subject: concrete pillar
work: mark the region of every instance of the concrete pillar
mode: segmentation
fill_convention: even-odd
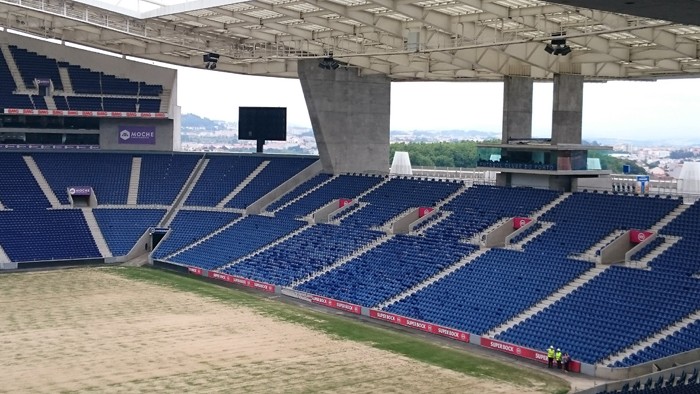
[[[583,94],[583,76],[579,75],[561,74],[555,74],[554,79],[554,83],[552,125],[552,144],[580,144],[582,141],[582,116]]]
[[[329,173],[355,172],[379,174],[387,174],[389,170],[390,103],[390,80],[384,75],[359,76],[358,69],[341,67],[335,70],[326,70],[318,67],[319,59],[305,59],[298,62],[298,72],[310,117],[324,172]]]
[[[507,143],[510,138],[532,138],[532,119],[533,97],[533,79],[528,77],[506,76],[504,80],[503,113],[502,136],[502,142]]]

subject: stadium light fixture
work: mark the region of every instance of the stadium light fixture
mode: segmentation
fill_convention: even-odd
[[[334,59],[332,53],[330,53],[329,56],[323,59],[319,62],[319,67],[326,70],[334,70],[338,69],[340,65],[339,62]]]
[[[566,38],[552,38],[551,43],[547,43],[544,49],[549,54],[557,56],[565,56],[572,52],[572,49],[566,43]],[[560,33],[553,33],[552,36],[554,37],[563,36],[567,33],[564,32]]]
[[[216,69],[217,63],[220,56],[219,54],[213,53],[208,53],[203,55],[203,60],[206,69],[212,70]]]

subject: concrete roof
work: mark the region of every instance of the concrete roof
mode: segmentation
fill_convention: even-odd
[[[548,80],[556,73],[582,74],[588,80],[683,78],[700,76],[698,53],[700,42],[700,12],[668,10],[673,2],[697,10],[699,2],[691,0],[659,1],[575,0],[553,3],[536,0],[257,0],[238,2],[227,0],[200,0],[180,2],[176,0],[134,0],[111,3],[89,0],[0,0],[0,26],[48,38],[55,38],[121,54],[192,67],[204,67],[202,56],[210,52],[221,55],[215,71],[297,78],[297,60],[301,58],[322,58],[333,54],[335,59],[363,74],[385,74],[394,80],[500,80],[505,75],[525,76]],[[567,56],[556,56],[543,51],[553,35],[561,35],[573,51]],[[587,8],[592,6],[641,15],[635,16]]]

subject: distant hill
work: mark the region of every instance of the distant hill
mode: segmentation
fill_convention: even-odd
[[[183,114],[181,118],[181,125],[182,129],[187,130],[196,130],[213,131],[224,130],[226,127],[226,122],[218,120],[212,120],[208,118],[204,118],[197,115],[188,113],[189,114]]]

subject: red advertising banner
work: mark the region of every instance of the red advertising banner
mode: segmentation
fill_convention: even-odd
[[[166,118],[168,113],[159,112],[155,113],[149,112],[133,112],[101,111],[87,111],[65,110],[44,110],[7,108],[3,110],[5,114],[43,115],[44,116],[71,116],[94,117],[136,118]]]
[[[524,226],[532,221],[532,219],[525,217],[514,217],[513,220],[513,227],[514,229],[518,229]]]
[[[339,199],[339,208],[341,208],[348,204],[352,203],[352,199],[348,199],[343,198]]]
[[[311,295],[310,301],[314,303],[327,306],[331,308],[337,309],[356,314],[361,314],[361,306],[336,300],[329,298],[315,295]]]
[[[530,349],[484,337],[479,340],[481,346],[496,350],[543,363],[547,363],[548,361],[546,352]],[[571,360],[569,364],[569,371],[574,372],[580,372],[581,366],[580,362]]]
[[[643,242],[647,239],[654,233],[650,231],[630,230],[630,242],[633,243],[637,244]]]
[[[460,341],[469,343],[470,334],[465,332],[417,320],[386,312],[370,309],[370,317],[377,319],[412,328],[426,332],[451,338]]]
[[[420,218],[421,218],[434,210],[434,208],[428,207],[419,207],[419,213],[418,211],[419,217]]]
[[[275,287],[274,285],[256,281],[231,275],[223,273],[213,271],[209,271],[208,276],[209,278],[221,280],[226,282],[233,283],[253,288],[267,292],[275,293]]]
[[[202,268],[196,267],[190,267],[192,266],[188,267],[188,271],[193,274],[201,276],[203,272]]]

